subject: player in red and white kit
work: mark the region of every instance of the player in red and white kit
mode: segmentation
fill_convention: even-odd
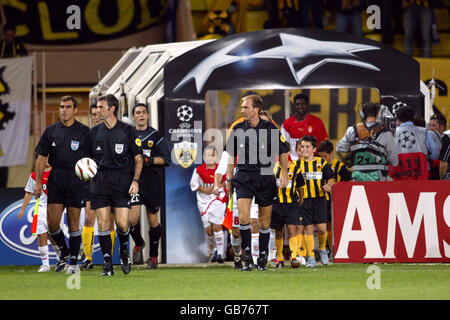
[[[36,233],[38,238],[38,247],[42,263],[41,267],[39,268],[38,272],[50,272],[49,255],[49,251],[47,242],[48,240],[47,211],[47,183],[51,168],[47,163],[41,180],[42,186],[42,191],[40,197],[38,212],[38,217]],[[22,206],[18,214],[18,218],[21,219],[28,205],[33,198],[36,175],[36,172],[31,173],[25,188],[25,194]],[[54,249],[58,257],[60,256],[59,248],[52,242]]]
[[[290,156],[292,160],[297,160],[298,158],[295,148],[297,141],[306,135],[310,135],[315,136],[317,140],[317,144],[326,139],[328,139],[328,135],[322,120],[308,112],[309,104],[309,97],[303,94],[298,94],[293,98],[294,104],[295,114],[283,122],[281,132],[289,144],[290,144],[291,150]]]
[[[191,191],[197,191],[197,202],[198,208],[202,216],[203,225],[211,243],[214,237],[216,249],[211,258],[210,262],[216,262],[223,263],[226,255],[226,244],[227,234],[224,233],[222,225],[224,220],[228,199],[224,186],[225,180],[225,176],[223,179],[223,184],[220,189],[217,197],[213,192],[215,172],[218,166],[215,158],[216,152],[215,147],[209,146],[205,148],[204,156],[205,162],[194,170],[190,183]]]

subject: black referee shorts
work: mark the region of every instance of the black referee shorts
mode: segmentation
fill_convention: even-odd
[[[302,220],[301,225],[307,225],[327,223],[328,204],[325,197],[319,197],[317,198],[306,198],[300,208],[301,216]]]
[[[233,184],[236,191],[237,199],[244,198],[251,199],[255,196],[255,203],[263,207],[273,205],[276,194],[276,181],[274,175],[261,175],[259,171],[245,171],[239,170],[233,179]]]
[[[270,227],[276,230],[282,229],[284,225],[296,225],[300,224],[300,206],[295,202],[293,203],[275,203],[273,206]]]
[[[90,192],[91,208],[95,209],[107,207],[113,207],[120,208],[122,207],[131,208],[130,194],[128,192],[133,179],[133,175],[127,171],[111,170],[100,170],[90,183]]]
[[[131,206],[140,205],[145,205],[149,213],[157,213],[159,209],[161,204],[162,190],[162,185],[161,176],[157,174],[151,175],[141,175],[139,182],[139,193],[136,195],[131,195]]]
[[[80,208],[85,207],[86,200],[88,191],[86,183],[78,178],[75,173],[75,170],[71,168],[53,168],[50,172],[47,184],[48,198],[48,204],[62,204],[67,207],[71,207]]]

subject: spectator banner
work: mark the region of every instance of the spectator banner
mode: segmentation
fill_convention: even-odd
[[[403,181],[401,182],[345,182],[336,184],[333,189],[334,262],[339,263],[414,262],[450,262],[450,181],[427,181],[415,182]]]
[[[88,43],[112,39],[136,33],[165,22],[167,10],[167,4],[163,1],[137,0],[126,0],[104,1],[98,0],[82,1],[62,0],[55,1],[47,0],[40,1],[28,0],[19,1],[4,1],[4,9],[9,22],[14,23],[17,27],[17,37],[24,43],[47,45],[74,44]]]
[[[24,57],[22,58],[16,58],[0,59],[0,167],[5,167],[19,165],[25,165],[27,161],[28,148],[30,128],[31,104],[31,85],[32,57]]]

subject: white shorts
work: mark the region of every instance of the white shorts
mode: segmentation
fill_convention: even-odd
[[[222,225],[224,220],[227,206],[227,202],[223,202],[219,199],[213,199],[206,205],[204,211],[202,211],[202,220],[204,228],[207,228],[211,223],[213,224]]]
[[[237,203],[236,192],[234,192],[233,195],[233,217],[232,228],[240,227],[239,226],[239,212],[237,207]],[[251,203],[250,212],[250,218],[253,219],[258,219],[259,212],[259,208],[257,204],[255,202],[255,198],[253,198]]]
[[[38,212],[38,216],[36,232],[37,235],[43,234],[48,232],[47,215],[47,206],[43,207],[39,206]],[[65,225],[64,223],[64,219],[65,209],[61,217],[61,220],[60,225],[62,231]]]

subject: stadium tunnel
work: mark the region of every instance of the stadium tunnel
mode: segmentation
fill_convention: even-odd
[[[408,103],[423,114],[426,120],[432,112],[427,85],[420,81],[420,67],[418,62],[411,57],[387,45],[366,38],[338,32],[309,29],[273,29],[237,34],[220,39],[156,45],[130,49],[92,90],[90,94],[91,103],[95,101],[99,94],[113,94],[121,101],[121,116],[130,118],[131,109],[135,103],[147,103],[150,110],[150,125],[162,132],[172,151],[172,163],[165,171],[164,201],[160,213],[162,224],[164,228],[160,261],[167,263],[193,263],[206,261],[205,237],[194,193],[190,191],[189,182],[194,168],[201,163],[205,142],[202,136],[206,129],[206,111],[210,105],[209,93],[221,90],[265,90],[269,89],[284,90],[305,89],[374,88],[378,91],[380,102],[389,105],[393,99]],[[147,235],[146,214],[141,216],[142,235]]]

